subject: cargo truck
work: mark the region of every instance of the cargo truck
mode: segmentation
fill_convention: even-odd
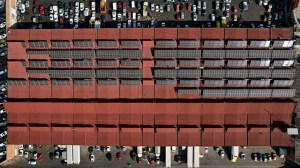
[[[159,146],[155,146],[155,159],[157,164],[161,163],[160,162],[160,155],[161,147]]]
[[[231,149],[231,162],[236,162],[238,158],[239,154],[239,146],[232,146]]]
[[[137,149],[138,163],[141,164],[142,162],[143,146],[142,148],[142,146],[138,146]]]
[[[100,10],[102,14],[106,13],[106,0],[101,0],[100,3]]]

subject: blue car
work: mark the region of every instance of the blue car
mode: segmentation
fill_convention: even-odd
[[[248,4],[245,0],[243,3],[243,10],[248,10]]]

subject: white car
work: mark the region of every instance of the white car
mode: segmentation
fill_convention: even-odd
[[[0,88],[0,92],[1,91],[3,92],[7,90],[7,88]]]
[[[38,156],[37,152],[33,152],[33,159],[37,160],[35,159],[37,159],[37,154]]]
[[[116,18],[116,11],[112,11],[112,20],[114,20],[115,22]]]
[[[17,0],[17,5],[21,4],[21,0]]]
[[[137,15],[137,20],[140,20],[141,18],[141,14],[139,12]]]
[[[30,149],[33,149],[33,145],[28,145],[29,150]]]
[[[58,11],[59,15],[59,16],[63,16],[64,12],[65,11],[61,8],[59,8],[59,13]]]
[[[58,15],[55,15],[54,13],[54,21],[57,22],[58,22]]]
[[[80,11],[84,11],[84,3],[80,3],[79,9]]]
[[[215,15],[213,14],[211,14],[211,21],[215,21]]]
[[[84,12],[84,16],[88,16],[89,14],[89,8],[85,8]]]
[[[171,149],[172,152],[176,152],[176,148],[177,150],[176,146],[172,146]]]
[[[160,13],[164,13],[163,12],[164,5],[160,5],[160,11],[159,9]]]
[[[6,34],[2,34],[1,36],[0,34],[0,39],[4,39],[8,36]]]
[[[75,9],[78,9],[79,11],[79,2],[75,2]]]
[[[111,147],[109,146],[106,147],[107,152],[110,152],[111,151]]]
[[[70,18],[69,21],[69,22],[72,26],[73,22],[73,18]]]
[[[2,75],[6,73],[7,71],[7,69],[3,69],[5,70],[0,71],[0,75]]]
[[[6,146],[7,142],[5,141],[1,143],[0,142],[0,147]]]
[[[27,158],[28,158],[29,154],[29,152],[27,151],[24,152],[24,157]]]
[[[1,111],[0,109],[0,114],[5,113],[7,112],[3,109]],[[0,145],[0,147],[1,147],[1,146]]]
[[[2,156],[6,154],[6,151],[2,151],[1,153],[0,151],[0,156]]]
[[[208,153],[208,147],[204,147],[204,152],[207,153]]]
[[[74,18],[74,23],[78,23],[79,22],[79,18],[80,17],[76,16]]]
[[[0,25],[0,28],[4,28],[6,26],[6,22],[2,22]]]
[[[21,149],[19,151],[19,156],[23,156],[24,155],[24,151],[25,150]]]
[[[95,11],[95,6],[96,6],[95,2],[91,2],[91,10],[94,11]]]
[[[152,1],[151,4],[151,11],[155,11],[155,5]]]
[[[234,15],[233,17],[233,21],[237,21],[237,15]]]
[[[219,1],[215,1],[215,9],[218,10],[220,6],[220,5]]]
[[[79,16],[79,9],[75,9],[75,16]]]
[[[155,11],[158,12],[159,12],[159,5],[156,5],[155,7]]]
[[[148,3],[148,2],[143,2],[143,6],[147,6],[147,8],[149,4]]]
[[[23,149],[23,145],[19,145],[19,149]]]
[[[53,14],[50,14],[50,21],[53,21],[54,19],[54,18]]]
[[[132,0],[131,3],[131,8],[135,8],[135,1]]]
[[[21,13],[25,13],[25,4],[21,4],[20,3],[19,8],[21,12]]]
[[[196,13],[197,8],[196,5],[193,5],[193,9],[192,7],[194,13]]]
[[[96,17],[96,15],[95,11],[92,11],[91,17],[94,18]]]
[[[30,3],[29,0],[26,0],[25,3],[25,7],[28,8],[30,7]]]
[[[95,157],[94,154],[91,154],[90,157],[90,161],[93,162],[95,161]]]
[[[53,11],[54,15],[58,15],[58,6],[53,6]]]
[[[37,162],[33,160],[29,160],[28,163],[28,164],[35,165],[37,164]]]
[[[51,4],[49,7],[49,13],[52,14],[54,13],[53,8],[53,6]]]
[[[197,14],[195,13],[193,13],[193,21],[197,21]]]

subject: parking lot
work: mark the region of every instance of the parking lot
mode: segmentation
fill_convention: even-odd
[[[132,2],[128,0],[123,0],[117,1],[107,0],[106,7],[106,13],[100,14],[97,10],[93,12],[90,4],[95,1],[96,7],[95,9],[98,9],[100,0],[92,1],[85,0],[79,2],[84,4],[83,10],[88,9],[87,13],[79,10],[78,19],[78,25],[75,21],[76,16],[74,13],[76,6],[74,0],[55,1],[39,0],[29,0],[29,5],[25,5],[27,0],[21,0],[21,7],[23,3],[25,7],[22,14],[21,10],[17,10],[18,20],[18,28],[78,28],[95,27],[94,20],[100,20],[101,27],[120,27],[118,28],[140,27],[217,27],[216,21],[222,22],[222,17],[226,17],[227,27],[280,27],[289,26],[288,18],[284,16],[288,16],[285,12],[284,7],[290,5],[290,0],[285,4],[285,1],[273,0],[269,2],[273,6],[269,10],[271,14],[267,13],[269,6],[258,5],[259,0],[251,0],[251,4],[247,2],[247,11],[243,4],[244,0],[231,0],[231,2],[228,9],[222,9],[225,4],[222,0],[217,0],[220,4],[218,9],[216,9],[216,1],[206,0],[205,16],[203,13],[203,9],[198,8],[198,0],[189,0],[184,3],[184,5],[179,5],[179,11],[176,7],[177,4],[180,4],[177,0],[173,2],[169,1],[161,0],[152,1],[148,0],[144,2],[148,2],[147,15],[143,17],[143,2],[139,1],[135,1],[135,7],[132,9]],[[58,18],[56,21],[51,16],[51,11],[50,6],[58,6]],[[114,21],[112,17],[114,1],[117,5],[117,13],[121,15]],[[136,16],[140,14],[141,17],[132,18],[134,12]],[[196,16],[196,21],[193,21],[194,12]],[[152,9],[152,4],[154,1],[154,12]],[[61,16],[60,13],[60,6],[63,11]],[[124,2],[126,3],[125,8],[123,6]],[[68,12],[67,16],[65,16],[65,12]],[[212,18],[212,13],[216,17]],[[37,10],[33,9],[37,6]],[[91,16],[95,14],[95,18]],[[192,7],[190,9],[188,4]],[[159,10],[155,11],[157,7]],[[126,11],[123,15],[124,9]],[[195,9],[193,12],[194,6],[195,5]],[[161,6],[163,10],[160,10]]]
[[[88,146],[81,146],[80,150],[81,152],[81,156],[80,165],[69,165],[69,167],[117,167],[121,168],[134,167],[154,167],[146,161],[147,156],[151,156],[151,153],[147,152],[143,152],[143,157],[142,164],[139,164],[135,161],[133,161],[130,155],[132,147],[127,147],[127,151],[123,151],[115,147],[111,147],[112,160],[110,162],[106,156],[107,152],[103,152],[100,150],[94,150],[95,159],[94,163],[90,161],[89,156]],[[247,155],[245,160],[240,159],[235,163],[231,163],[229,159],[230,151],[228,151],[228,148],[225,148],[225,158],[221,158],[215,150],[211,147],[209,147],[208,151],[203,158],[200,158],[200,167],[254,167],[259,167],[263,168],[268,167],[282,167],[284,164],[284,160],[278,157],[277,157],[276,161],[260,162],[254,162],[251,157],[251,152],[268,153],[275,152],[271,147],[247,147],[247,149],[240,148],[240,152],[243,152]],[[51,160],[49,156],[49,152],[54,152],[55,150],[53,146],[43,146],[42,148],[36,147],[32,149],[28,149],[31,153],[35,151],[42,154],[42,160],[37,162],[37,166],[46,168],[55,167],[55,168],[64,166],[61,158],[59,159]],[[23,156],[17,156],[13,159],[7,162],[0,164],[1,167],[32,167],[28,163],[28,159],[33,159],[30,153],[28,158],[26,158]],[[172,167],[187,167],[187,164],[185,162],[178,164],[174,158],[178,153],[178,147],[176,152],[172,152],[172,159],[171,163]],[[164,149],[162,146],[161,161],[159,165],[155,164],[155,167],[165,167],[163,155]],[[122,160],[118,160],[116,156],[117,152],[120,152],[122,155]],[[182,157],[185,152],[179,152]]]

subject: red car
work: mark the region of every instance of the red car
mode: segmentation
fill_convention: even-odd
[[[38,161],[41,161],[42,159],[42,154],[40,153],[38,153],[37,157]]]
[[[230,13],[229,11],[225,11],[224,14],[226,17],[229,17]]]
[[[180,14],[178,12],[176,15],[176,20],[179,21],[180,21]]]
[[[59,22],[60,24],[64,24],[64,17],[62,16],[60,17],[59,18]]]
[[[237,13],[237,7],[236,6],[232,6],[232,11],[235,13]]]
[[[40,5],[39,10],[40,12],[39,13],[40,15],[44,15],[45,13],[45,9],[43,5]]]
[[[184,10],[184,4],[182,2],[180,5],[180,10]]]
[[[126,2],[123,2],[123,9],[126,9]]]
[[[190,11],[191,11],[192,4],[190,3],[188,3],[187,6],[187,10]]]
[[[38,8],[39,4],[38,6],[38,0],[34,0],[33,5],[34,3],[34,8]]]
[[[117,158],[118,160],[122,160],[122,155],[119,151],[117,154]]]

